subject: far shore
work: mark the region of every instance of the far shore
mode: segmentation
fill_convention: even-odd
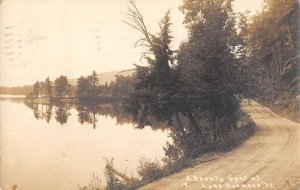
[[[0,98],[26,98],[26,95],[20,95],[6,94],[0,94]]]

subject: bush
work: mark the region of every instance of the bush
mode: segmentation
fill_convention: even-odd
[[[145,158],[141,158],[140,161],[140,165],[137,170],[138,173],[141,178],[143,183],[149,183],[158,179],[164,176],[164,172],[162,167],[159,161],[152,161],[148,159]]]

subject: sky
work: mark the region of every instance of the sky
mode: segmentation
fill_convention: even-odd
[[[0,86],[21,86],[31,84],[38,80],[41,81],[48,77],[52,80],[61,75],[65,75],[69,78],[75,78],[88,75],[94,70],[98,73],[105,72],[123,70],[134,68],[134,64],[140,64],[141,49],[135,47],[134,43],[141,38],[141,34],[122,22],[126,17],[126,13],[128,5],[128,0],[2,0],[0,7]],[[172,35],[174,39],[172,43],[172,48],[177,49],[179,45],[186,37],[186,29],[182,23],[184,17],[178,9],[183,0],[135,0],[137,5],[144,18],[149,31],[154,34],[157,33],[159,28],[158,23],[168,9],[171,9],[172,27]],[[244,12],[248,9],[253,15],[257,11],[261,10],[263,0],[235,0],[233,7],[235,12]]]

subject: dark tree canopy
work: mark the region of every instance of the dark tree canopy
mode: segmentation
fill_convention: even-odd
[[[245,61],[247,64],[247,68],[246,72],[252,76],[252,81],[256,94],[260,99],[262,101],[277,105],[279,109],[287,109],[293,113],[299,113],[299,107],[294,105],[299,104],[297,98],[299,94],[300,80],[299,73],[300,69],[299,40],[299,20],[300,16],[299,7],[299,1],[293,0],[267,0],[265,3],[265,7],[259,14],[249,17],[244,16],[243,20],[245,24],[241,28],[241,33],[246,45],[246,52]]]

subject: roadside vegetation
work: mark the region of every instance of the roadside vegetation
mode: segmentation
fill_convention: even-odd
[[[295,120],[299,120],[300,109],[299,104],[300,97],[299,94],[300,85],[299,70],[300,57],[299,50],[299,20],[300,16],[299,11],[299,1],[293,0],[266,0],[265,7],[261,12],[250,18],[247,14],[243,14],[241,18],[241,36],[243,37],[245,45],[245,52],[242,60],[246,66],[244,73],[248,75],[253,75],[252,80],[248,80],[251,91],[251,97],[256,99],[270,107],[276,111]]]

